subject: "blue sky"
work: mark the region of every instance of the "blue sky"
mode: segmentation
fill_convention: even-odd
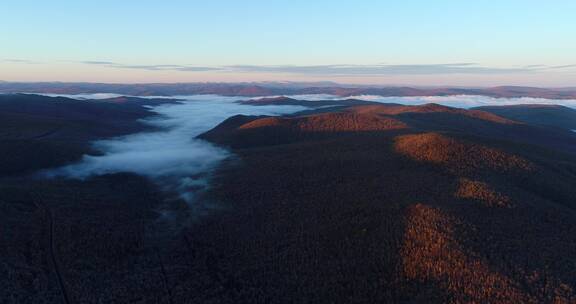
[[[180,1],[133,0],[117,1],[48,1],[4,0],[0,9],[0,79],[23,81],[50,80],[73,81],[129,82],[218,81],[242,81],[285,80],[308,81],[326,80],[354,83],[443,85],[492,85],[503,84],[557,86],[576,86],[576,18],[576,1],[519,1],[513,0],[487,1],[360,1],[236,1]]]

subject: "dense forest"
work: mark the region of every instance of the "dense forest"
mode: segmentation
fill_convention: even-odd
[[[562,127],[530,123],[478,110],[464,110],[436,105],[410,106],[372,104],[323,108],[285,117],[233,116],[199,137],[232,150],[233,154],[213,174],[210,190],[198,194],[192,204],[176,198],[145,177],[125,173],[104,175],[82,180],[37,178],[35,171],[76,161],[85,153],[95,153],[88,142],[146,129],[137,120],[152,114],[141,105],[150,101],[121,99],[79,104],[67,99],[20,95],[0,97],[2,153],[0,173],[0,303],[575,303],[576,299],[576,188],[576,134]],[[47,108],[29,106],[49,100]]]
[[[548,145],[548,140],[535,134],[554,134],[573,147],[576,139],[570,132],[531,126],[483,112],[461,110],[434,105],[418,106],[368,106],[351,108],[340,112],[285,118],[234,117],[203,136],[208,139],[234,148],[240,157],[229,162],[221,171],[214,195],[227,204],[217,219],[188,231],[188,237],[218,248],[221,268],[235,287],[226,289],[231,302],[280,303],[293,299],[301,303],[573,303],[576,299],[574,292],[576,268],[572,260],[576,253],[575,191],[576,161],[567,145]]]

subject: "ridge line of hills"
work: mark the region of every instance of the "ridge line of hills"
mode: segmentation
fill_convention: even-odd
[[[443,96],[466,95],[477,95],[500,98],[526,97],[556,99],[576,99],[576,88],[544,88],[513,86],[506,86],[481,88],[442,87],[428,88],[401,86],[361,86],[330,84],[320,85],[316,83],[307,84],[245,83],[185,83],[127,84],[42,82],[34,83],[12,82],[0,82],[0,93],[13,93],[17,92],[67,94],[96,93],[113,93],[138,96],[159,96],[211,94],[229,96],[261,96],[311,94],[329,94],[344,97],[358,95],[374,95],[395,97],[408,96]]]
[[[222,203],[222,211],[184,232],[190,242],[207,246],[218,253],[221,275],[235,282],[234,289],[225,295],[233,301],[281,303],[287,297],[319,303],[572,303],[576,298],[576,267],[572,260],[576,253],[576,194],[573,185],[576,181],[576,135],[561,128],[520,123],[485,111],[456,109],[434,104],[411,106],[381,104],[322,109],[315,113],[280,117],[234,116],[200,137],[214,143],[230,147],[238,157],[222,165],[216,174],[211,198]],[[565,141],[566,146],[560,148],[555,141]]]

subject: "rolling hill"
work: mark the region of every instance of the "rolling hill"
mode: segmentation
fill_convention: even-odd
[[[541,105],[532,104],[528,105],[495,106],[476,107],[475,109],[493,113],[500,116],[530,124],[556,127],[571,130],[576,130],[576,110],[565,106],[541,104]]]
[[[285,118],[236,116],[201,137],[232,148],[239,155],[220,169],[213,196],[224,205],[218,215],[189,229],[187,233],[188,242],[212,248],[211,254],[200,254],[196,264],[199,270],[205,265],[221,283],[204,291],[205,299],[219,290],[222,302],[281,303],[286,299],[302,299],[307,302],[324,303],[568,303],[575,301],[576,266],[571,262],[576,255],[576,192],[572,186],[576,181],[575,136],[570,133],[521,123],[486,112],[455,109],[436,105],[410,106],[379,105],[351,107],[339,111]],[[545,134],[569,144],[550,146]]]
[[[125,95],[144,96],[164,96],[210,94],[229,96],[262,96],[312,94],[328,94],[345,97],[349,96],[366,95],[393,96],[444,96],[467,95],[479,95],[493,97],[525,97],[559,99],[576,99],[576,88],[545,88],[510,86],[490,87],[484,88],[434,87],[382,86],[360,86],[331,83],[286,83],[264,82],[236,83],[153,83],[131,84],[93,83],[34,82],[0,82],[0,93],[7,93],[23,92],[28,93],[44,93],[67,94],[96,93],[107,92]]]
[[[37,95],[21,94],[14,95],[0,95],[0,151],[3,161],[0,170],[0,176],[19,174],[28,174],[43,168],[56,167],[79,159],[85,153],[95,153],[90,146],[90,141],[137,132],[148,128],[137,120],[154,114],[142,106],[154,101],[142,99],[140,104],[136,101],[140,98],[134,98],[129,102],[120,103],[108,100],[100,101],[87,100],[81,101],[60,97],[49,97]]]

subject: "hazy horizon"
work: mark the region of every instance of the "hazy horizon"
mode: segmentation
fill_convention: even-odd
[[[298,81],[286,80],[268,81],[264,80],[260,81],[193,81],[171,82],[135,82],[121,81],[117,82],[111,81],[60,81],[56,80],[36,81],[32,80],[28,81],[13,81],[0,79],[0,83],[12,83],[33,84],[37,83],[56,84],[86,84],[119,85],[144,85],[167,84],[228,84],[232,85],[236,84],[243,85],[286,85],[288,86],[293,85],[314,87],[315,86],[367,87],[382,88],[402,87],[421,88],[478,88],[513,87],[521,87],[551,89],[575,89],[576,85],[559,85],[553,86],[496,84],[492,85],[452,85],[448,84],[444,85],[433,85],[401,83],[386,83],[382,84],[372,83],[350,83],[330,81]]]

